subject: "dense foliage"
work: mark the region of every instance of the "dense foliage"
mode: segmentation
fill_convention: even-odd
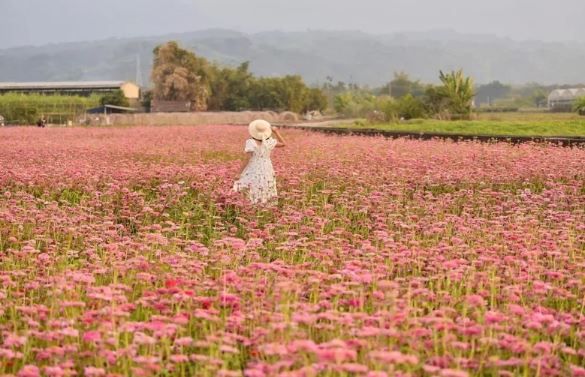
[[[585,97],[579,97],[575,102],[573,107],[574,111],[580,114],[581,115],[585,115]]]
[[[210,79],[207,74],[208,70],[208,63],[205,59],[197,57],[190,52],[179,47],[176,42],[171,42],[158,46],[154,50],[154,59],[151,79],[154,84],[153,95],[154,99],[172,101],[189,101],[193,103],[193,110],[203,111],[207,109],[207,104],[209,93]]]
[[[193,101],[195,110],[235,111],[246,110],[287,110],[299,113],[316,110],[323,111],[327,106],[327,99],[320,89],[310,88],[305,84],[300,76],[292,75],[282,77],[256,78],[249,70],[249,63],[245,62],[236,68],[224,67],[211,63],[206,59],[179,47],[176,42],[169,42],[157,47],[154,51],[154,63],[152,77],[155,87],[153,91],[153,99]]]
[[[5,119],[5,123],[12,124],[30,125],[36,123],[40,117],[44,116],[48,123],[54,123],[63,124],[70,120],[73,121],[79,116],[85,113],[88,108],[97,106],[100,102],[100,97],[96,95],[89,97],[52,95],[26,94],[7,93],[9,94],[0,95],[0,113]]]
[[[479,85],[476,89],[476,94],[475,101],[478,106],[484,105],[491,106],[499,100],[503,99],[509,96],[513,88],[509,85],[502,84],[501,82],[496,80],[484,85]]]
[[[116,106],[129,107],[130,105],[129,101],[124,94],[122,90],[117,90],[110,93],[103,95],[100,99],[100,105],[104,106],[105,105],[112,105]]]
[[[439,93],[446,103],[446,109],[454,116],[465,119],[470,117],[473,99],[475,95],[473,80],[469,77],[465,77],[462,70],[459,70],[448,73],[441,72],[439,77],[443,85],[439,87]]]
[[[474,95],[473,82],[470,77],[465,77],[462,71],[447,73],[440,72],[440,79],[443,84],[439,86],[429,85],[424,86],[418,81],[411,81],[405,73],[396,74],[394,79],[385,87],[371,91],[362,89],[346,90],[336,95],[334,99],[334,107],[337,112],[346,116],[357,117],[367,117],[379,120],[379,114],[383,114],[383,120],[390,121],[401,119],[408,119],[434,117],[448,119],[470,119],[472,102]],[[345,87],[343,83],[337,86]],[[392,94],[390,97],[386,92]],[[327,89],[332,89],[331,85]]]

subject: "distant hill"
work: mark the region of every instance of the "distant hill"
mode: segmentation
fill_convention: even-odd
[[[348,31],[266,32],[255,34],[247,34],[226,30],[205,30],[190,33],[127,39],[115,39],[78,43],[55,44],[38,47],[23,47],[0,50],[0,81],[128,80],[136,80],[137,60],[140,61],[141,80],[147,84],[152,62],[152,50],[156,45],[169,40],[178,40],[181,45],[222,64],[234,65],[250,60],[252,72],[262,76],[293,74],[301,74],[309,84],[323,83],[329,75],[334,82],[341,81],[378,86],[391,79],[394,71],[404,71],[425,82],[436,82],[439,70],[463,69],[480,84],[496,80],[515,84],[531,82],[567,84],[585,82],[585,44],[568,43],[521,42],[491,36],[462,34],[446,31],[377,35]]]

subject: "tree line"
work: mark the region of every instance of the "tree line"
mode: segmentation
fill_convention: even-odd
[[[435,117],[441,119],[470,119],[472,112],[472,105],[475,94],[474,85],[472,78],[465,76],[462,70],[445,73],[440,70],[439,77],[442,85],[425,85],[417,81],[413,81],[404,73],[396,73],[393,80],[385,86],[376,89],[360,88],[354,84],[347,88],[343,82],[333,86],[331,82],[324,84],[323,89],[333,100],[333,106],[337,112],[349,117],[367,117],[371,120],[377,122],[404,119]]]
[[[169,101],[189,101],[193,111],[228,111],[259,110],[290,111],[301,113],[316,110],[321,112],[331,109],[344,116],[372,118],[377,121],[433,117],[441,119],[470,119],[474,103],[480,111],[515,111],[520,107],[545,107],[547,94],[553,88],[534,84],[516,87],[503,84],[498,81],[476,86],[472,78],[464,75],[463,71],[439,72],[440,85],[425,84],[411,78],[404,72],[395,73],[393,80],[381,87],[372,89],[355,84],[333,83],[333,77],[327,77],[327,81],[318,88],[307,87],[300,75],[289,75],[282,77],[256,77],[250,71],[249,62],[245,62],[236,67],[221,66],[180,47],[177,42],[171,41],[154,48],[154,61],[151,79],[155,87],[147,96],[147,103],[151,99]]]
[[[290,111],[301,113],[312,111],[324,111],[327,107],[327,98],[321,89],[308,87],[299,75],[289,75],[282,77],[256,77],[250,72],[248,61],[235,68],[221,66],[180,47],[177,42],[171,41],[154,48],[154,61],[151,79],[154,86],[149,98],[166,101],[186,101],[191,103],[192,111],[224,111],[263,110]]]
[[[347,84],[341,81],[334,84],[332,78],[328,77],[322,88],[337,111],[347,116],[360,117],[387,118],[391,120],[397,118],[418,118],[433,117],[443,119],[459,119],[471,116],[471,104],[476,112],[510,112],[517,111],[521,108],[546,108],[548,95],[552,90],[570,88],[576,85],[546,85],[531,83],[519,86],[508,85],[496,80],[482,85],[473,85],[473,81],[467,79],[460,70],[447,74],[440,73],[441,85],[430,85],[411,79],[407,73],[401,72],[395,73],[393,79],[383,86],[376,88],[361,87],[356,84]],[[573,110],[581,114],[585,114],[585,99],[581,98],[575,101]],[[459,91],[461,95],[455,94],[454,90]]]

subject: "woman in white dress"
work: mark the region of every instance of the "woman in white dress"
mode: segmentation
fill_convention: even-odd
[[[255,120],[249,124],[249,131],[251,138],[246,140],[244,152],[245,151],[247,155],[247,159],[243,162],[241,170],[233,186],[234,190],[240,192],[245,191],[253,204],[265,204],[272,203],[277,196],[276,182],[274,170],[270,157],[271,151],[276,147],[283,147],[286,145],[284,140],[276,128],[271,127],[270,123],[264,120]],[[271,137],[274,133],[275,138]]]

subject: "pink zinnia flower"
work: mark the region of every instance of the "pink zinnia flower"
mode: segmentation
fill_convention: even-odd
[[[40,372],[39,368],[33,365],[25,365],[18,373],[18,377],[40,377]]]
[[[99,342],[101,339],[101,333],[97,331],[88,331],[84,333],[82,339],[86,342]]]
[[[193,344],[193,339],[190,337],[184,337],[180,338],[177,338],[174,343],[178,346],[189,346]]]
[[[48,366],[44,368],[44,374],[49,377],[61,377],[65,376],[65,371],[59,366]]]
[[[585,377],[585,368],[579,366],[571,365],[570,368],[572,376],[573,377]]]
[[[176,355],[171,355],[169,358],[172,362],[177,363],[184,363],[189,362],[189,357],[186,355],[178,354],[174,354]]]

